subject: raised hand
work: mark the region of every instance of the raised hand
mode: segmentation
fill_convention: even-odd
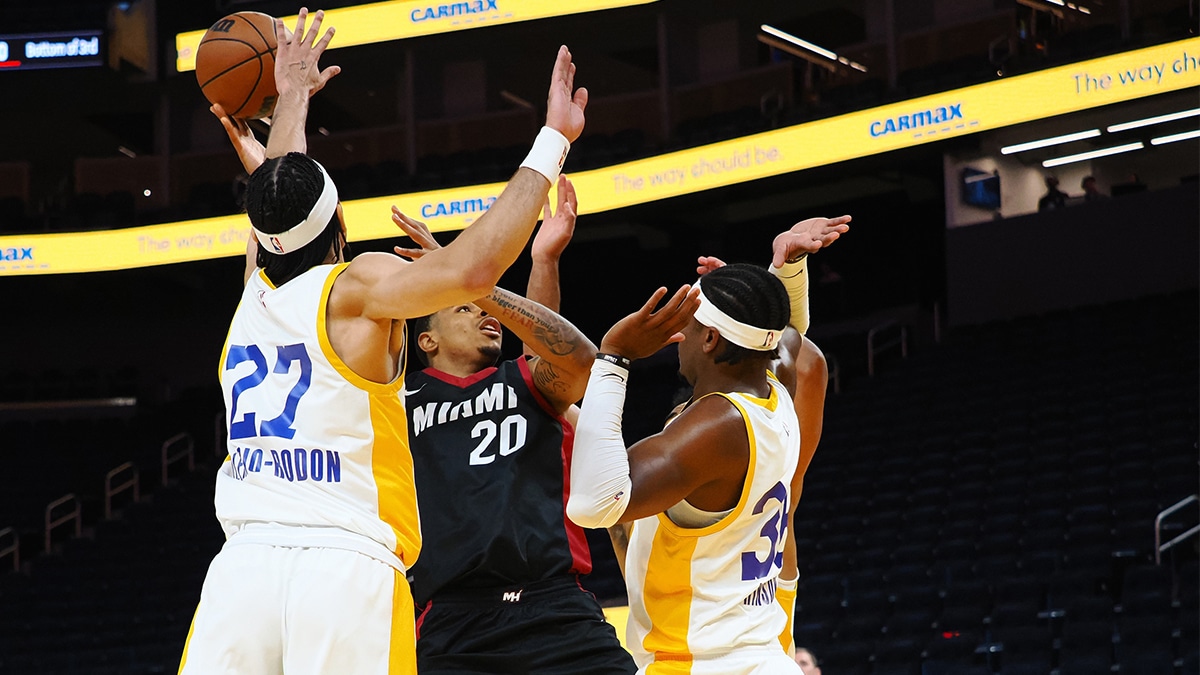
[[[324,11],[317,11],[307,33],[304,28],[309,11],[301,7],[294,32],[288,32],[280,18],[275,20],[277,47],[275,62],[275,76],[277,89],[281,98],[288,92],[299,91],[311,96],[324,87],[332,77],[341,72],[340,66],[330,66],[322,71],[317,62],[334,36],[335,29],[331,26],[319,40],[317,39],[324,16]]]
[[[393,205],[392,210],[392,220],[399,228],[417,244],[420,248],[407,248],[398,246],[394,246],[394,253],[415,260],[432,251],[441,248],[440,244],[435,240],[427,225],[406,215]]]
[[[577,215],[578,200],[573,185],[565,175],[560,175],[558,184],[557,197],[558,204],[557,209],[552,211],[548,195],[543,210],[543,222],[533,240],[531,251],[531,255],[534,260],[557,261],[573,236]]]
[[[701,276],[720,268],[727,264],[718,258],[710,256],[700,256],[697,260],[697,274]]]
[[[265,160],[265,147],[254,135],[246,120],[233,118],[227,115],[222,106],[214,103],[209,109],[220,121],[225,130],[247,173],[252,174]]]
[[[851,216],[847,215],[835,218],[812,218],[799,222],[786,231],[776,236],[773,243],[773,251],[772,266],[778,268],[783,266],[786,261],[795,259],[802,254],[813,253],[837,240],[841,234],[848,231]]]
[[[699,306],[699,289],[684,284],[660,309],[654,310],[669,289],[660,287],[640,309],[617,322],[606,334],[602,342],[600,351],[633,359],[646,358],[668,345],[682,341],[684,337],[680,331],[686,326]]]
[[[548,95],[546,125],[562,134],[570,142],[574,142],[582,132],[585,120],[584,113],[588,99],[588,93],[585,87],[575,90],[573,82],[576,68],[572,61],[572,57],[568,49],[564,44],[559,50],[553,72]]]

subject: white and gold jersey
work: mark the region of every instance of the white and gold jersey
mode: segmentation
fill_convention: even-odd
[[[220,364],[220,379],[225,401],[229,455],[218,472],[215,503],[217,516],[227,536],[265,524],[302,527],[309,531],[365,537],[411,566],[419,554],[421,539],[403,399],[403,367],[393,383],[373,383],[352,372],[332,350],[326,328],[327,301],[335,279],[345,269],[344,265],[320,265],[276,288],[260,269],[251,276],[233,319]]]
[[[775,378],[770,376],[771,395],[766,400],[739,393],[720,393],[740,410],[746,426],[751,451],[741,498],[734,509],[709,526],[698,528],[682,527],[664,514],[635,521],[626,558],[630,611],[626,641],[642,672],[692,672],[691,662],[723,657],[740,650],[768,654],[781,653],[779,637],[788,620],[775,598],[776,579],[781,569],[786,528],[789,521],[790,484],[799,459],[799,425],[789,394]]]

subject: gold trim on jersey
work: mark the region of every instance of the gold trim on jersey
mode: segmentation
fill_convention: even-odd
[[[686,537],[698,537],[720,532],[734,522],[743,511],[749,499],[757,462],[757,444],[752,423],[746,409],[729,393],[715,392],[706,396],[716,395],[724,398],[736,407],[742,417],[747,434],[749,449],[749,461],[739,500],[733,510],[715,523],[703,528],[686,528],[674,523],[664,512],[657,515],[660,525],[677,536]],[[760,405],[773,411],[778,402],[777,390],[772,386],[770,398],[766,399],[751,397],[744,394],[738,394],[754,401],[761,401]]]
[[[272,290],[277,290],[277,287],[267,275],[263,268],[257,268],[256,271],[262,281]]]
[[[332,271],[324,282],[317,311],[317,337],[323,354],[337,372],[353,385],[370,393],[396,393],[403,387],[405,359],[399,359],[397,376],[389,383],[379,383],[369,380],[354,372],[335,352],[328,336],[327,325],[328,301],[334,282],[350,263],[341,263]],[[402,340],[400,351],[403,356],[406,346],[406,334]],[[401,329],[406,332],[406,326]]]
[[[699,540],[693,536],[681,536],[662,527],[662,517],[654,534],[643,580],[643,602],[647,615],[654,618],[650,629],[642,641],[642,648],[654,655],[655,663],[663,663],[655,672],[670,673],[689,673],[692,657],[687,640],[694,592],[691,576],[692,560]]]
[[[371,472],[376,484],[379,518],[391,528],[396,538],[396,553],[407,568],[411,568],[418,559],[422,543],[420,531],[418,506],[415,487],[415,472],[408,442],[408,425],[402,397],[397,394],[369,393],[369,414],[374,435],[371,458]]]

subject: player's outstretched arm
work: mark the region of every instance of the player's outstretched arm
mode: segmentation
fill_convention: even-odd
[[[772,261],[769,270],[783,282],[791,301],[791,325],[802,335],[806,333],[809,325],[807,256],[834,242],[849,229],[850,215],[831,219],[818,217],[799,222],[776,237],[773,243]]]
[[[308,15],[308,8],[300,8],[295,30],[289,33],[280,19],[275,20],[277,48],[275,62],[275,75],[278,97],[266,151],[266,158],[280,157],[290,152],[306,153],[307,147],[305,129],[310,97],[325,86],[341,70],[339,66],[330,66],[321,71],[318,61],[336,31],[332,26],[317,40],[324,16],[324,11],[316,11],[313,22],[306,32],[305,25]]]
[[[531,249],[532,264],[525,296],[557,313],[561,308],[561,295],[559,271],[559,261],[563,252],[573,236],[577,214],[578,202],[574,186],[564,174],[559,178],[557,193],[557,209],[552,210],[550,200],[546,200],[543,209],[543,221],[534,238]]]
[[[573,90],[574,66],[568,49],[564,45],[559,51],[551,82],[546,123],[529,156],[488,211],[444,248],[428,253],[410,264],[389,255],[366,255],[356,258],[343,277],[349,274],[351,292],[361,301],[361,314],[372,319],[401,319],[425,315],[454,304],[473,301],[488,294],[521,252],[529,238],[547,194],[551,180],[556,179],[570,144],[582,132],[587,95],[586,89]]]

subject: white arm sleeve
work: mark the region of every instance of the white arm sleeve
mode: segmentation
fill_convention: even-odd
[[[789,295],[791,310],[791,319],[790,323],[801,335],[805,334],[810,323],[808,290],[807,255],[800,260],[792,263],[785,263],[780,269],[769,265],[768,270],[782,281]]]
[[[593,365],[575,433],[570,476],[570,494],[566,510],[571,521],[584,528],[605,528],[616,524],[627,508],[632,484],[627,452],[622,435],[622,416],[628,373],[627,369],[598,359]]]

